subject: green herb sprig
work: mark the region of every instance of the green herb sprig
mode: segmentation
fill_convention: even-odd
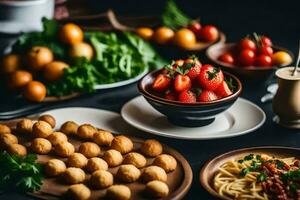
[[[179,9],[174,0],[168,0],[166,4],[166,6],[162,15],[162,24],[174,30],[178,29],[179,27],[183,27],[188,25],[193,20],[190,18]]]
[[[1,152],[0,155],[0,191],[15,190],[24,193],[37,191],[41,188],[43,179],[42,171],[43,169],[41,164],[36,163],[37,156],[33,154],[30,154],[25,157],[21,157],[16,155],[11,155],[5,152]]]

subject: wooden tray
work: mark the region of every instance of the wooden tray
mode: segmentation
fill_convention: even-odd
[[[186,159],[178,152],[172,148],[171,148],[163,144],[163,153],[169,154],[173,156],[177,161],[177,167],[174,171],[167,174],[168,178],[167,181],[170,191],[169,195],[165,198],[162,199],[167,200],[179,200],[183,198],[189,190],[192,182],[193,174],[190,166]],[[56,200],[61,198],[68,188],[69,185],[64,184],[59,180],[59,176],[55,178],[46,178],[40,191],[33,193],[29,193],[29,195],[42,199]],[[145,185],[144,183],[137,181],[137,182],[126,184],[131,190],[131,200],[138,200],[149,199],[143,192]],[[38,155],[38,163],[46,163],[49,159],[58,158],[65,161],[66,158],[62,159],[62,158],[55,155],[52,152],[48,155]],[[106,188],[101,190],[91,190],[92,192],[91,200],[101,199],[105,196]],[[139,138],[134,137],[129,135],[126,135],[133,141],[134,145],[134,150],[132,151],[137,151],[144,140]],[[77,151],[78,147],[83,140],[73,137],[69,137],[69,141],[74,145]],[[16,134],[19,138],[19,142],[23,144],[28,148],[32,139],[28,138],[22,138]],[[119,167],[109,168],[108,172],[109,171],[114,175],[115,175]],[[17,121],[13,120],[14,121],[7,122],[6,124],[13,128],[14,128]],[[147,158],[147,166],[151,164],[154,158]],[[118,180],[114,180],[114,184],[119,184]],[[102,155],[105,148],[101,148],[102,150]],[[33,120],[37,119],[37,115]],[[88,179],[90,175],[87,174]]]

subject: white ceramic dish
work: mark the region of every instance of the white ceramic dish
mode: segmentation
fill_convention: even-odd
[[[121,110],[121,115],[126,122],[135,127],[146,132],[166,137],[190,140],[202,140],[222,138],[232,137],[242,135],[253,131],[262,126],[266,118],[264,111],[256,105],[249,101],[242,98],[240,98],[226,111],[216,116],[215,121],[211,124],[206,126],[193,128],[182,127],[176,126],[168,122],[167,118],[152,107],[146,101],[142,96],[139,96],[126,103]]]
[[[105,89],[109,89],[123,86],[131,84],[139,80],[145,75],[147,74],[149,70],[146,68],[142,73],[135,77],[127,80],[117,82],[108,84],[100,84],[95,86],[95,89],[98,90]]]
[[[21,32],[38,31],[42,30],[42,26],[41,19],[43,17],[52,18],[54,14],[54,0],[4,0],[0,2],[0,11],[1,15],[0,22],[0,33],[14,34],[21,33]]]
[[[124,133],[126,130],[126,133],[132,133],[136,132],[136,130],[127,124],[118,113],[113,112],[94,108],[80,107],[69,107],[65,108],[61,108],[47,111],[41,114],[48,114],[53,115],[56,120],[56,128],[60,128],[61,125],[66,121],[74,121],[79,124],[88,123],[92,124],[96,127],[104,129],[113,131],[115,133]]]

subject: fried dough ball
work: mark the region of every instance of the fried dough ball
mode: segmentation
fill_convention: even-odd
[[[32,131],[33,124],[32,120],[28,119],[25,118],[25,119],[20,120],[16,125],[16,130],[18,133],[25,134],[30,134]]]
[[[52,159],[48,161],[45,166],[45,171],[46,175],[52,177],[57,176],[65,172],[67,168],[66,167],[65,163],[62,161],[58,159]]]
[[[25,156],[27,155],[27,150],[25,146],[18,144],[10,144],[7,148],[7,152],[12,155]]]
[[[146,168],[145,169],[142,174],[141,177],[144,182],[148,182],[150,181],[157,180],[165,182],[167,181],[167,175],[163,168],[156,166],[150,166]]]
[[[70,184],[76,184],[84,182],[86,177],[85,173],[82,169],[73,167],[68,167],[70,168],[67,168],[65,172],[62,175],[62,177],[65,183]]]
[[[162,154],[158,156],[154,159],[153,164],[153,165],[158,166],[164,169],[167,173],[175,170],[177,165],[177,161],[176,160],[173,156],[166,154]]]
[[[125,185],[113,185],[108,188],[106,192],[106,198],[112,200],[129,200],[131,197],[131,192],[129,188]]]
[[[108,165],[106,161],[100,158],[96,157],[92,158],[90,158],[87,163],[86,168],[86,169],[89,173],[93,173],[94,171],[101,170],[106,170],[108,169]]]
[[[79,126],[77,131],[77,135],[82,138],[87,139],[93,138],[94,133],[98,130],[97,129],[91,125],[89,124],[84,124],[80,126]]]
[[[32,128],[32,133],[34,137],[41,138],[46,138],[52,133],[52,129],[51,125],[44,121],[39,121],[35,123],[34,124]]]
[[[100,154],[101,150],[99,146],[95,143],[91,142],[86,142],[82,143],[79,147],[78,153],[79,152],[81,153],[88,158],[95,157],[96,157]]]
[[[138,180],[141,174],[140,170],[133,165],[129,164],[127,165],[121,165],[118,170],[116,176],[118,179],[119,180],[123,182],[130,183],[135,181]]]
[[[78,128],[78,124],[76,122],[72,121],[68,121],[66,122],[61,126],[60,131],[66,134],[67,135],[76,135],[77,133]]]
[[[113,176],[109,171],[103,170],[97,170],[91,175],[90,182],[91,186],[96,189],[101,189],[106,188],[112,185],[113,183]]]
[[[64,133],[60,132],[54,132],[50,134],[47,139],[53,144],[51,145],[57,145],[59,143],[63,142],[67,142],[68,140],[67,136]]]
[[[169,192],[169,188],[167,184],[161,181],[155,180],[153,181],[151,181],[146,184],[146,188],[145,189],[146,193],[155,198],[162,198],[168,196]]]
[[[113,134],[111,132],[103,130],[98,130],[98,131],[94,133],[93,137],[93,141],[99,145],[102,146],[110,146],[112,141],[114,138]]]
[[[55,128],[56,124],[56,121],[54,117],[50,115],[47,114],[45,115],[40,116],[38,120],[40,121],[44,121],[48,123],[53,128]]]
[[[147,161],[145,157],[141,154],[134,152],[132,152],[125,155],[123,162],[123,164],[131,164],[138,168],[141,168],[145,166]]]
[[[140,149],[143,155],[144,154],[146,156],[150,157],[154,157],[160,155],[162,153],[163,149],[162,145],[157,140],[151,139],[146,140],[141,146]]]
[[[0,134],[4,134],[11,133],[11,129],[6,125],[2,124],[0,124]]]
[[[75,148],[74,147],[71,143],[67,142],[63,142],[56,144],[54,148],[56,155],[63,157],[67,157],[71,155],[75,152]]]
[[[123,158],[122,154],[118,151],[113,149],[109,149],[111,150],[106,151],[103,156],[103,158],[107,163],[109,166],[110,167],[114,167],[119,165],[123,162]]]
[[[15,135],[8,133],[4,134],[1,134],[0,137],[0,147],[1,149],[5,149],[8,146],[12,144],[16,144],[18,143],[18,139]]]
[[[79,153],[73,153],[72,155],[68,157],[67,163],[68,167],[84,168],[87,164],[88,160],[83,154]]]
[[[133,144],[131,140],[127,137],[122,135],[118,136],[117,136],[112,140],[111,147],[111,148],[116,150],[120,152],[121,154],[125,154],[133,150]]]
[[[46,139],[42,138],[35,138],[31,144],[31,146],[30,147],[32,151],[38,154],[47,154],[51,151],[52,147],[52,145],[50,141]]]
[[[70,186],[67,191],[66,193],[66,197],[73,200],[88,200],[90,198],[91,194],[91,193],[90,189],[83,184],[75,184],[71,186]]]

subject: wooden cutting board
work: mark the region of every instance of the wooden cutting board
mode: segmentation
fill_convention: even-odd
[[[174,171],[167,174],[168,178],[167,181],[170,191],[169,195],[165,198],[162,199],[167,200],[179,200],[183,198],[189,190],[191,186],[193,175],[191,168],[189,164],[185,158],[179,152],[172,148],[162,144],[163,146],[163,153],[169,154],[173,156],[177,161],[177,167]],[[61,181],[59,177],[53,178],[46,178],[40,191],[33,193],[28,194],[41,199],[54,200],[60,199],[67,190],[69,186],[65,184]],[[137,182],[126,184],[131,190],[131,200],[138,200],[151,199],[150,197],[145,195],[143,191],[146,185],[138,180]],[[57,158],[65,161],[67,159],[56,156],[53,152],[50,152],[49,155],[38,155],[38,163],[46,163],[49,159]],[[92,190],[91,200],[101,199],[105,197],[106,189],[102,189],[100,190]],[[133,141],[134,145],[134,152],[139,152],[139,149],[144,140],[139,138],[133,137],[129,135],[125,135]],[[73,137],[69,137],[69,141],[74,145],[77,151],[79,144],[85,141],[78,138]],[[19,137],[19,143],[23,144],[27,147],[30,147],[31,138],[23,138],[19,135],[15,134]],[[119,167],[109,168],[108,172],[109,171],[114,175],[115,175]],[[155,158],[147,158],[147,166],[151,165],[154,159]],[[14,128],[16,121],[6,123]],[[125,184],[119,182],[115,179],[113,184]],[[103,154],[107,149],[101,148]],[[87,181],[90,176],[90,174],[87,174]],[[142,167],[141,171],[144,169]]]

